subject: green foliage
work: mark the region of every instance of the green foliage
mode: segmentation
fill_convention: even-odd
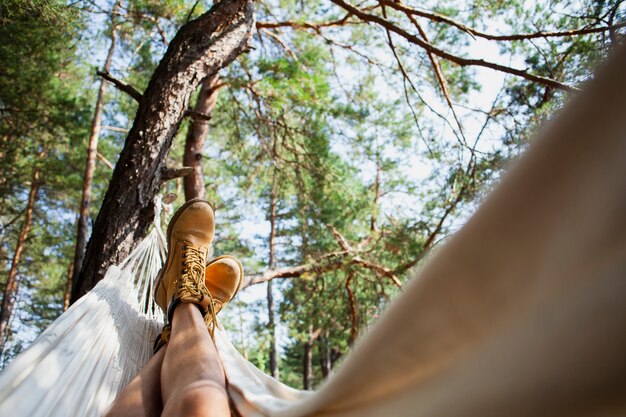
[[[32,332],[28,327],[41,330],[62,312],[62,302],[74,234],[73,217],[65,214],[74,210],[80,191],[82,164],[84,157],[83,140],[87,134],[91,111],[87,93],[82,86],[83,73],[74,60],[76,45],[67,39],[76,39],[83,25],[77,10],[55,1],[6,1],[0,7],[0,37],[5,41],[0,44],[0,157],[0,217],[3,227],[0,236],[0,251],[3,271],[8,271],[19,232],[23,224],[22,215],[30,188],[32,172],[37,168],[41,173],[41,186],[37,197],[32,229],[19,268],[19,278],[22,285],[18,297],[22,309],[18,309],[19,326],[14,326],[18,339]],[[19,341],[11,351],[17,352],[21,349]]]

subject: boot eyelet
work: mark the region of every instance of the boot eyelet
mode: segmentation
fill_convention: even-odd
[[[187,256],[186,252],[185,254],[184,252],[182,255],[182,258],[186,258]]]
[[[183,245],[182,248],[182,250],[187,250],[187,246],[185,245]]]

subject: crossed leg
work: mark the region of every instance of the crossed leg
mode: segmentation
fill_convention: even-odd
[[[120,394],[105,417],[159,417],[180,416],[227,417],[231,415],[226,391],[224,371],[213,342],[210,337],[201,314],[194,304],[179,304],[174,313],[172,323],[172,332],[169,343],[154,356],[143,369]]]

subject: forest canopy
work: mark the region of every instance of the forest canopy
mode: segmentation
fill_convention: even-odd
[[[217,226],[213,255],[232,254],[242,260],[246,273],[244,288],[222,319],[241,352],[257,366],[294,387],[311,388],[330,372],[411,278],[426,256],[462,225],[501,176],[507,164],[529,146],[532,131],[584,87],[594,68],[625,38],[626,8],[621,0],[593,1],[456,0],[444,3],[384,0],[256,1],[250,10],[246,1],[138,0],[5,0],[0,6],[0,244],[2,307],[0,322],[0,366],[5,366],[74,301],[101,279],[103,268],[122,259],[152,224],[154,195],[177,196],[174,207],[193,197],[206,198],[215,205]]]

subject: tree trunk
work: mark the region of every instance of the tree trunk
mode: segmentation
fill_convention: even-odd
[[[93,229],[79,277],[73,284],[72,303],[92,288],[103,276],[109,266],[119,262],[127,256],[138,241],[145,236],[154,216],[154,199],[162,184],[166,155],[188,107],[191,96],[200,82],[216,73],[231,62],[245,49],[250,38],[253,25],[253,13],[251,0],[222,0],[214,5],[207,13],[183,26],[178,32],[153,75],[140,101],[135,119],[117,163]]]
[[[205,199],[205,190],[203,173],[202,168],[202,154],[206,137],[207,137],[209,129],[209,120],[217,102],[219,88],[218,84],[219,76],[215,74],[204,81],[201,87],[194,110],[197,113],[206,116],[206,120],[198,119],[192,119],[187,134],[183,159],[183,166],[189,167],[193,167],[193,173],[184,177],[184,184],[185,200],[188,201],[195,198]]]
[[[331,353],[328,340],[326,337],[320,339],[318,344],[320,365],[323,378],[328,378],[332,372],[332,364]]]
[[[303,387],[306,391],[312,389],[312,353],[313,339],[310,335],[311,331],[311,326],[309,329],[309,336],[308,340],[304,344],[303,367]]]
[[[374,196],[372,212],[370,224],[370,230],[375,233],[378,229],[377,224],[378,206],[380,197],[380,193],[381,171],[382,171],[380,150],[377,143],[376,156],[376,174],[374,188]]]
[[[9,325],[12,315],[19,284],[17,277],[18,267],[23,249],[31,227],[32,217],[34,207],[39,186],[39,169],[35,168],[33,172],[31,186],[27,205],[25,213],[25,219],[19,235],[18,240],[4,291],[2,303],[0,311],[0,357],[2,357],[9,332]]]
[[[70,304],[71,294],[71,290],[73,279],[72,277],[74,269],[74,265],[73,261],[71,261],[69,266],[68,275],[64,295],[63,307],[63,311],[65,311],[69,308]]]
[[[86,163],[83,182],[82,195],[77,223],[77,235],[72,273],[68,280],[72,282],[76,282],[81,269],[84,257],[88,234],[91,196],[91,190],[96,164],[98,141],[99,137],[103,106],[107,83],[103,78],[100,83],[87,149]],[[116,27],[113,23],[111,30],[111,43],[104,65],[104,72],[109,72],[111,62],[115,47],[116,37]],[[114,13],[117,8],[118,3],[113,8]]]
[[[238,306],[239,322],[241,338],[240,340],[241,344],[241,348],[242,352],[241,353],[244,358],[244,359],[248,360],[247,341],[247,333],[246,328],[244,324],[243,312],[243,308],[239,304]]]
[[[277,348],[274,304],[272,286],[272,282],[271,280],[267,282],[267,294],[268,316],[269,320],[268,325],[270,333],[270,368],[271,374],[275,379],[279,379],[279,373],[277,355]],[[269,247],[269,269],[271,270],[275,269],[275,247],[276,225],[276,173],[274,173],[274,177],[272,181],[272,186],[270,198],[270,224]]]

